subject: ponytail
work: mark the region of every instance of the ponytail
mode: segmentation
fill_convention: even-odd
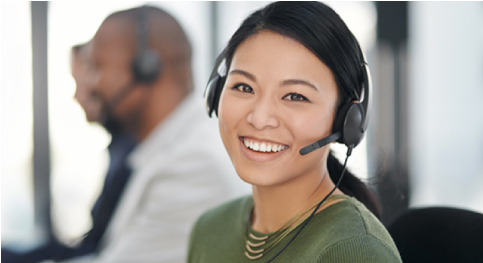
[[[369,188],[366,184],[346,169],[342,180],[338,188],[343,192],[348,195],[355,198],[365,205],[378,219],[381,219],[381,211],[376,197],[374,193]],[[330,177],[333,182],[337,182],[339,179],[343,170],[343,165],[335,157],[331,151],[329,154],[327,161],[327,166]]]

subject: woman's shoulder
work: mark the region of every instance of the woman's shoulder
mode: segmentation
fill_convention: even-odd
[[[321,214],[320,220],[326,221],[331,227],[328,229],[324,229],[326,242],[319,259],[323,262],[332,262],[334,259],[343,257],[349,262],[401,262],[398,251],[390,235],[380,221],[361,203],[354,198],[349,198],[344,202],[340,202],[328,208],[325,214]]]
[[[362,235],[368,235],[380,240],[385,243],[397,250],[397,249],[390,235],[387,230],[377,217],[372,213],[360,202],[354,198],[350,198],[349,202],[353,208],[353,216],[349,217],[348,223],[352,223],[355,221],[359,222],[363,227],[360,228]]]

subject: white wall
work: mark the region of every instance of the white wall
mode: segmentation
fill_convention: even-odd
[[[34,231],[33,198],[32,191],[33,187],[32,172],[33,119],[32,94],[32,70],[30,2],[1,2],[0,7],[0,37],[1,55],[0,60],[1,66],[0,71],[1,117],[0,121],[1,129],[1,159],[0,163],[1,169],[1,219],[2,241],[21,242],[25,241],[24,246],[34,245],[36,241]]]
[[[411,206],[441,205],[463,207],[483,212],[483,110],[482,106],[483,92],[483,4],[479,2],[410,2],[410,30],[409,59],[410,77],[410,142]]]

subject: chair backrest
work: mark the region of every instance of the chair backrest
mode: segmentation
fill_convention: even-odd
[[[483,214],[460,209],[439,207],[433,207],[429,208],[421,208],[411,209],[396,219],[387,229],[393,238],[404,263],[434,262],[441,263],[451,262],[478,263],[483,263]]]

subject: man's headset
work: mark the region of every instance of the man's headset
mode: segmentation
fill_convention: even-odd
[[[362,63],[364,79],[362,86],[361,98],[363,96],[362,102],[349,102],[342,105],[338,111],[333,125],[332,134],[322,139],[303,148],[299,151],[301,155],[307,154],[325,145],[334,141],[344,144],[348,147],[353,148],[359,144],[362,139],[367,128],[370,116],[371,106],[372,84],[369,67],[366,62]],[[204,94],[205,98],[207,113],[211,118],[213,111],[218,115],[218,106],[221,93],[226,80],[227,73],[225,60],[226,54],[226,47],[216,59],[214,68]],[[364,61],[366,61],[363,52],[361,51]]]
[[[352,154],[352,149],[360,143],[368,126],[371,108],[372,82],[369,68],[366,62],[366,58],[361,48],[360,51],[364,60],[361,66],[363,67],[363,80],[360,99],[363,97],[363,102],[353,101],[343,104],[339,109],[333,124],[332,134],[322,139],[303,148],[298,152],[302,155],[307,154],[334,141],[345,144],[348,149],[342,172],[334,188],[322,199],[314,210],[288,242],[273,256],[266,263],[270,262],[283,252],[305,227],[320,207],[337,188],[342,180],[344,174],[346,170],[348,157]],[[218,108],[220,96],[226,80],[227,72],[225,60],[226,58],[227,48],[225,48],[215,60],[215,65],[206,88],[205,93],[206,110],[210,118],[214,110],[218,117]]]
[[[136,20],[137,38],[137,53],[132,63],[132,69],[134,77],[135,83],[150,84],[160,75],[162,67],[161,61],[158,55],[154,50],[149,48],[149,24],[147,10],[148,6],[141,6],[138,11],[138,15]]]
[[[152,49],[150,49],[148,45],[149,41],[149,24],[147,10],[148,6],[142,6],[138,8],[135,22],[136,26],[136,40],[137,38],[136,54],[131,64],[133,75],[133,80],[128,84],[123,87],[109,100],[108,107],[112,110],[137,84],[146,84],[146,86],[150,86],[158,77],[161,73],[162,67],[162,62],[158,54]]]

